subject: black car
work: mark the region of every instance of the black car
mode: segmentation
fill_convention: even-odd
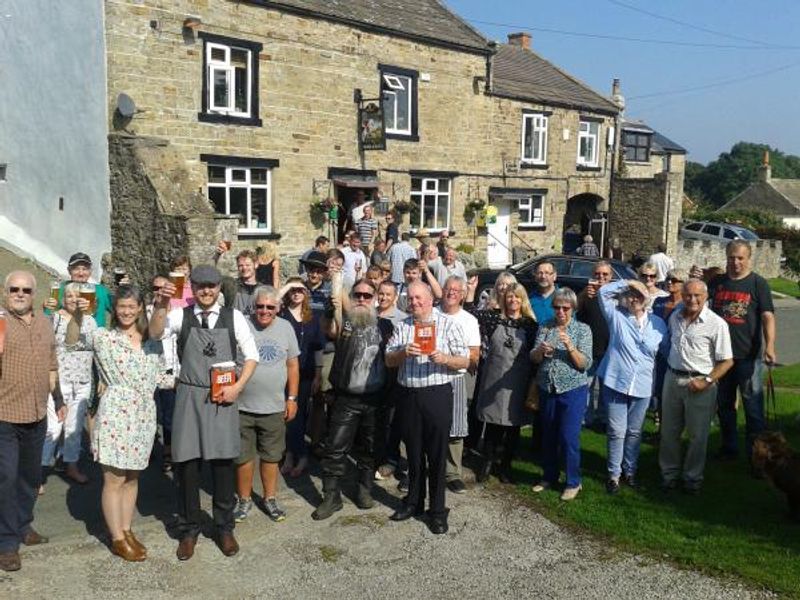
[[[521,284],[525,287],[529,294],[536,288],[535,271],[538,264],[544,261],[550,262],[554,265],[557,276],[556,285],[560,287],[569,287],[578,293],[584,289],[593,275],[595,264],[604,259],[584,257],[575,255],[562,255],[555,254],[534,257],[524,262],[510,266],[505,269],[480,269],[472,270],[469,274],[478,276],[477,298],[485,298],[493,287],[498,275],[505,270],[513,274]],[[612,280],[625,279],[637,279],[636,273],[627,263],[617,260],[605,259],[611,264],[614,272]]]

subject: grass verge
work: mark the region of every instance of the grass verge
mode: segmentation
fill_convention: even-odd
[[[557,490],[534,495],[529,488],[541,476],[541,469],[530,460],[515,461],[514,467],[519,482],[514,491],[547,516],[560,523],[576,527],[609,540],[622,549],[668,560],[679,565],[719,575],[733,576],[791,597],[800,598],[800,524],[789,520],[785,496],[764,481],[751,478],[749,467],[744,458],[734,462],[719,462],[713,458],[720,444],[718,426],[712,428],[704,488],[699,496],[691,496],[678,491],[663,494],[659,487],[660,478],[657,459],[657,446],[651,442],[642,444],[639,468],[640,489],[634,490],[624,487],[618,496],[610,496],[605,492],[606,470],[606,437],[588,430],[582,434],[582,454],[583,490],[574,503],[561,503]],[[800,422],[797,418],[800,395],[800,364],[775,370],[775,374],[782,387],[777,396],[777,424],[794,447],[800,451]],[[531,445],[523,439],[523,454]],[[648,422],[649,434],[653,425]]]
[[[769,285],[771,290],[777,292],[791,296],[796,298],[800,298],[800,286],[797,282],[787,279],[779,277],[780,278],[773,278],[768,280]]]

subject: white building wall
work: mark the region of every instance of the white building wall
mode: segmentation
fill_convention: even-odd
[[[800,229],[800,217],[782,217],[783,223],[786,227],[796,229]]]
[[[106,75],[103,2],[99,0],[71,0],[64,2],[49,0],[1,0],[0,10],[0,164],[6,164],[6,180],[0,183],[0,243],[19,254],[31,256],[43,265],[62,273],[66,273],[66,259],[75,251],[84,251],[92,257],[98,272],[101,254],[111,249],[109,179],[107,139]]]

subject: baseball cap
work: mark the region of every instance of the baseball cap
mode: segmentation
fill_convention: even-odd
[[[69,259],[68,264],[68,269],[79,264],[85,264],[91,267],[92,265],[92,260],[86,253],[79,252],[72,255]]]
[[[208,265],[200,265],[193,268],[190,274],[190,279],[193,284],[207,284],[218,285],[221,281],[221,274],[215,267]]]

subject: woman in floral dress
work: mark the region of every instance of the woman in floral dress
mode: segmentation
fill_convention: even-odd
[[[146,559],[146,550],[130,529],[136,503],[140,471],[147,467],[156,431],[156,409],[153,396],[161,375],[158,344],[147,341],[147,325],[141,293],[134,287],[123,286],[119,288],[113,303],[112,327],[107,330],[100,329],[94,335],[93,348],[103,390],[96,417],[92,445],[95,460],[101,464],[103,473],[102,510],[112,539],[111,548],[113,553],[128,561],[140,561]]]

